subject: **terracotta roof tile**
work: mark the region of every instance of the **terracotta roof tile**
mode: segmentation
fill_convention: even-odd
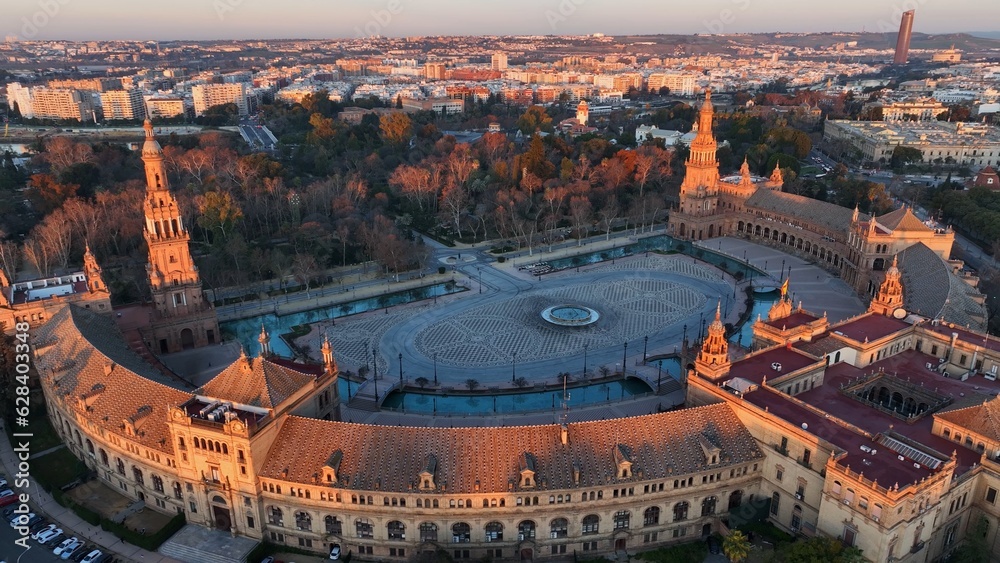
[[[822,226],[834,231],[843,232],[851,225],[853,210],[831,203],[793,194],[764,189],[758,189],[746,202],[747,207],[770,211],[788,216],[794,216]],[[860,215],[859,219],[867,220],[868,216]]]
[[[900,231],[910,231],[931,232],[934,230],[927,226],[918,218],[913,214],[909,207],[902,207],[876,218],[878,224],[884,226],[893,232]]]
[[[286,362],[279,364],[260,357],[252,359],[241,356],[200,389],[201,394],[211,397],[264,408],[273,409],[304,386],[311,384],[316,379],[314,375],[296,370]],[[312,366],[303,366],[303,370],[311,370]]]
[[[994,440],[1000,441],[1000,397],[976,405],[937,413],[935,417],[962,427]]]
[[[436,459],[435,484],[444,486],[447,493],[472,493],[478,480],[480,492],[507,492],[509,487],[517,488],[524,452],[534,457],[538,489],[574,488],[573,466],[580,467],[580,487],[617,483],[614,452],[620,443],[631,453],[634,474],[645,479],[667,478],[706,469],[701,439],[707,439],[721,447],[722,463],[716,467],[724,467],[760,459],[763,455],[756,442],[728,405],[718,404],[679,411],[614,420],[585,422],[569,425],[569,446],[562,445],[560,425],[493,428],[484,427],[438,428],[386,427],[309,419],[292,416],[286,420],[259,475],[265,478],[310,484],[336,449],[343,452],[338,475],[348,488],[371,490],[377,481],[381,490],[398,491],[417,490],[416,480],[431,455]]]

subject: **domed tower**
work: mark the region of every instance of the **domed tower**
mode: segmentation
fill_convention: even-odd
[[[881,284],[877,294],[870,304],[869,311],[881,315],[892,315],[895,310],[900,309],[903,305],[903,290],[901,282],[901,273],[897,264],[897,256],[894,256],[892,264],[886,272],[885,278]]]
[[[588,122],[589,116],[589,105],[585,100],[581,100],[577,107],[576,116],[577,120],[581,126],[586,126]]]
[[[721,301],[717,306],[717,310],[713,321],[707,329],[707,334],[695,362],[695,371],[703,376],[714,379],[727,374],[731,365],[728,354],[728,344],[725,338],[725,328],[721,320]]]
[[[170,191],[163,152],[155,138],[152,122],[147,118],[144,123],[145,139],[141,152],[146,174],[147,186],[144,202],[144,235],[148,248],[147,270],[154,310],[152,327],[155,352],[169,353],[214,343],[219,333],[215,311],[203,296],[199,273],[189,250],[190,236],[182,217],[178,202]]]

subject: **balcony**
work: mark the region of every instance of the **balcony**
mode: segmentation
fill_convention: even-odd
[[[924,541],[920,541],[912,546],[910,552],[911,553],[917,553],[923,549],[925,544],[925,542]]]

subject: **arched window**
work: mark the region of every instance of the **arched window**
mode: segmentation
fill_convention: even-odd
[[[644,517],[643,521],[645,526],[655,525],[659,524],[660,512],[660,507],[653,507],[647,508],[644,512]]]
[[[373,526],[370,520],[366,519],[356,519],[356,536],[359,538],[365,538],[369,539],[373,537]]]
[[[438,534],[438,528],[436,524],[427,522],[419,524],[420,542],[437,542]]]
[[[387,524],[388,539],[396,541],[405,541],[405,526],[402,522],[394,520]]]
[[[492,521],[485,526],[485,536],[487,542],[503,541],[503,526],[500,522]]]
[[[630,524],[630,512],[626,510],[623,510],[616,512],[613,518],[614,524],[614,529],[625,529],[629,528]]]
[[[283,526],[283,513],[281,509],[277,507],[272,506],[267,509],[268,519],[268,523],[278,526]]]
[[[568,531],[568,521],[564,518],[558,518],[551,521],[550,526],[550,538],[553,539],[563,538],[567,537]]]
[[[109,459],[106,451],[100,448],[99,452],[102,464],[106,466],[109,466]]]
[[[95,454],[95,450],[92,442],[90,439],[86,439],[86,447],[89,454],[93,455]]]
[[[173,490],[174,496],[177,500],[182,498],[182,491],[181,484],[178,482],[174,482],[173,485]]]
[[[728,509],[731,510],[740,506],[742,502],[742,494],[743,494],[741,490],[737,490],[732,492],[729,496],[728,505]]]
[[[140,485],[144,485],[144,477],[142,471],[137,467],[133,466],[133,477],[135,482]]]
[[[770,511],[771,515],[777,515],[779,510],[780,499],[780,495],[778,492],[774,492],[771,500]]]
[[[117,459],[116,462],[117,467],[117,471],[120,475],[124,475],[126,474],[124,461],[120,459]]]
[[[163,479],[157,475],[152,475],[152,482],[154,490],[158,492],[162,493],[164,492]]]
[[[716,509],[716,504],[717,500],[715,496],[710,496],[703,499],[702,503],[701,516],[708,516],[714,514]]]
[[[599,533],[599,517],[596,515],[589,515],[583,518],[582,525],[582,534],[585,535],[595,534]]]
[[[342,523],[334,516],[329,515],[325,517],[324,522],[326,533],[330,534],[341,535],[342,533]]]
[[[687,519],[688,515],[688,511],[689,505],[685,500],[674,505],[673,512],[673,521],[681,521]]]
[[[471,541],[471,528],[467,523],[461,522],[453,525],[452,530],[453,537],[452,539],[453,543],[467,543]]]
[[[518,523],[518,540],[521,541],[535,538],[536,526],[534,522],[530,520],[526,520]]]
[[[296,529],[304,531],[311,531],[312,528],[311,523],[311,516],[307,512],[303,511],[298,511],[295,514]]]
[[[838,481],[834,481],[832,486],[831,489],[831,494],[836,495],[840,495],[841,491],[841,483]]]

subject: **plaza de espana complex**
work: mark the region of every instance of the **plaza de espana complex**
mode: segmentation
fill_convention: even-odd
[[[184,388],[136,355],[120,334],[110,309],[84,306],[90,301],[60,303],[34,332],[36,362],[49,416],[68,446],[108,486],[165,514],[185,513],[188,523],[326,555],[335,543],[361,560],[403,560],[421,551],[443,549],[459,559],[539,560],[627,553],[692,540],[759,517],[795,535],[832,537],[859,548],[869,561],[932,561],[953,549],[985,517],[988,544],[995,547],[1000,529],[1000,399],[996,399],[1000,341],[983,333],[982,301],[950,264],[951,230],[925,226],[906,207],[878,217],[781,192],[780,169],[767,179],[753,177],[745,165],[738,175],[720,178],[712,129],[713,106],[706,96],[682,187],[680,206],[668,219],[674,238],[698,240],[721,236],[744,238],[810,259],[840,276],[871,304],[865,313],[832,324],[823,312],[806,310],[784,291],[766,318],[754,319],[752,352],[731,351],[718,312],[702,340],[689,345],[685,409],[626,418],[505,427],[390,427],[341,421],[337,361],[329,340],[322,343],[322,362],[307,365],[271,353],[269,333],[261,331],[259,356],[242,355],[199,389]],[[159,353],[207,345],[220,339],[214,309],[203,299],[198,273],[188,250],[188,235],[166,181],[160,148],[149,125],[142,155],[147,169],[146,234],[155,312],[147,341]],[[99,281],[100,268],[88,262],[88,275]]]

